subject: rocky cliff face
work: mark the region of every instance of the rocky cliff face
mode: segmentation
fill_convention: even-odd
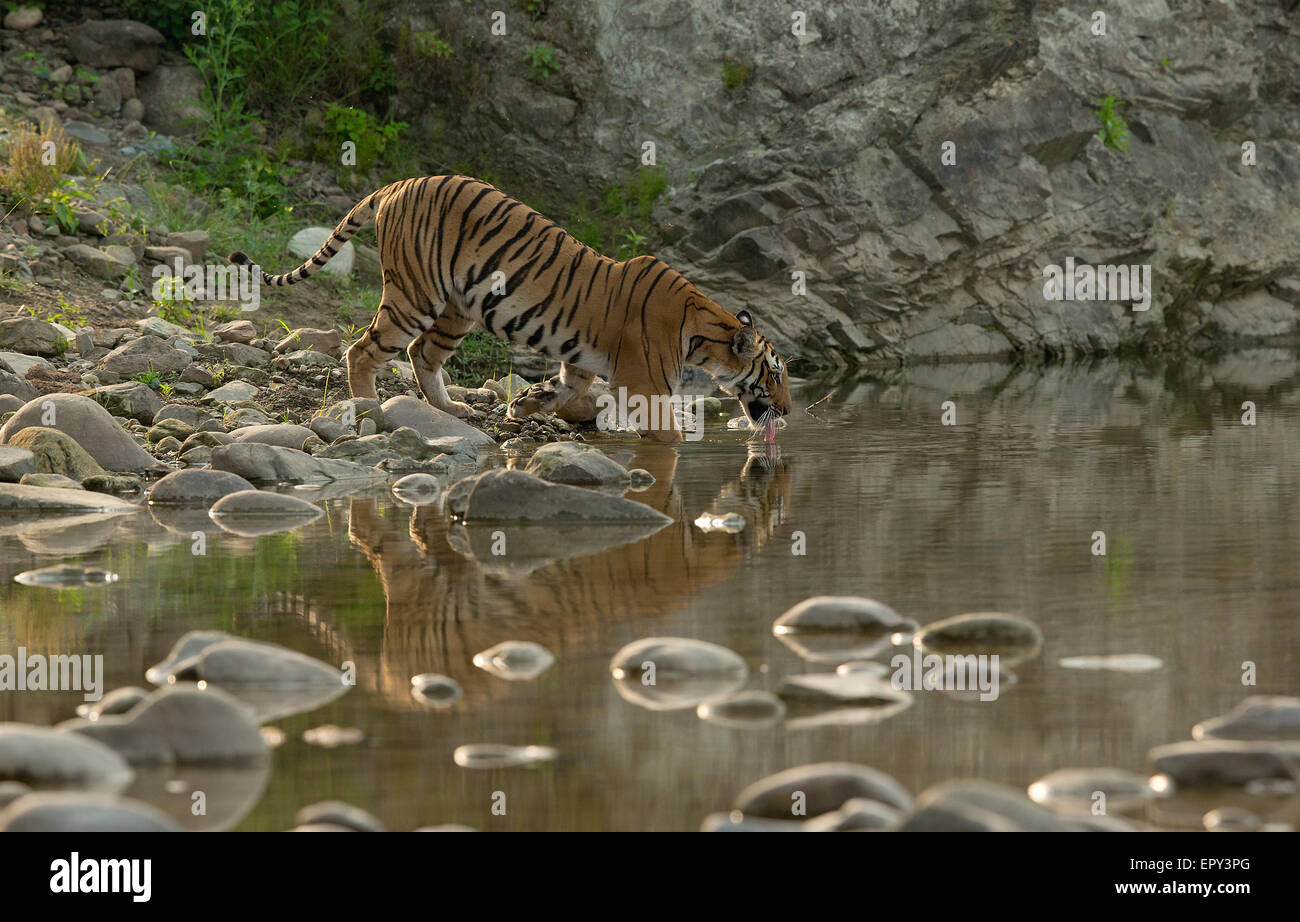
[[[1095,4],[1020,0],[875,0],[779,6],[725,0],[576,0],[553,4],[536,23],[510,10],[506,36],[474,39],[476,65],[445,82],[425,83],[398,101],[416,119],[442,96],[455,95],[456,108],[439,107],[442,137],[459,148],[491,150],[502,174],[576,197],[629,175],[650,140],[671,187],[653,215],[664,234],[655,249],[726,306],[751,309],[775,338],[813,365],[831,366],[954,356],[1045,355],[1135,350],[1202,351],[1237,342],[1300,339],[1300,5],[1294,0],[1136,0],[1107,11],[1104,35],[1096,34]],[[1045,300],[1044,266],[1081,264],[1151,265],[1154,291],[1147,311],[1114,301]],[[453,16],[469,34],[488,33],[477,11],[437,11],[411,0],[394,11],[394,30],[447,26]],[[1116,151],[1099,137],[1098,99],[1109,94],[1126,101],[1129,149]],[[529,80],[523,52],[540,41],[552,44],[564,69],[548,81]],[[807,12],[801,35],[788,6]],[[804,272],[806,293],[796,292],[794,272]]]

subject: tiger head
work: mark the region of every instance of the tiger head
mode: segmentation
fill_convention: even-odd
[[[792,406],[786,365],[769,341],[756,330],[749,312],[741,310],[735,317],[737,325],[730,338],[729,349],[718,365],[720,373],[715,374],[724,391],[737,397],[746,417],[754,424],[788,414]]]

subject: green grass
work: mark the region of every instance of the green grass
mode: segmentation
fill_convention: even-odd
[[[727,59],[723,61],[722,74],[723,83],[729,89],[738,89],[747,83],[750,75],[751,65],[747,62]]]
[[[496,379],[508,373],[512,366],[510,344],[483,331],[475,330],[465,338],[445,365],[453,383],[466,387],[480,387],[487,378]]]

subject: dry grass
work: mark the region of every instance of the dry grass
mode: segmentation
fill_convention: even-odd
[[[82,158],[77,142],[68,139],[61,128],[48,121],[34,130],[27,121],[6,119],[0,126],[0,192],[3,196],[5,213],[21,207],[32,209],[45,200],[76,167]]]

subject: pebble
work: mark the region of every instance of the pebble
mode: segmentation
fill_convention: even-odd
[[[514,681],[522,681],[534,679],[555,663],[555,657],[547,649],[539,644],[523,641],[506,641],[473,656],[473,664],[499,678]]]

